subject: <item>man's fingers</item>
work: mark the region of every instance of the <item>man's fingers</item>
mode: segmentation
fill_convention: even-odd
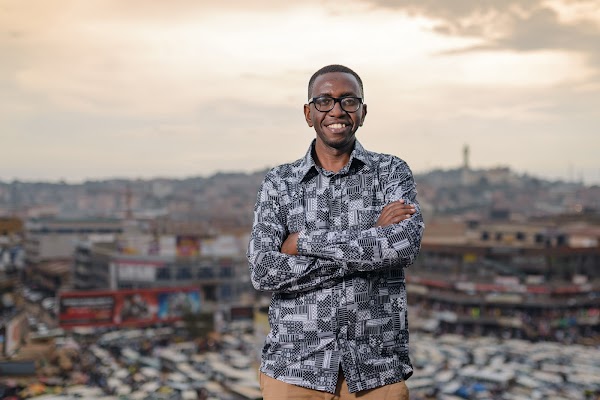
[[[412,213],[408,213],[405,211],[403,212],[395,212],[397,213],[392,212],[388,215],[387,216],[381,215],[376,224],[376,226],[387,226],[389,225],[398,223],[402,221],[411,217],[413,212],[414,214],[414,210]]]
[[[385,226],[397,223],[409,218],[416,212],[415,206],[412,204],[406,204],[405,200],[400,200],[389,204],[384,207],[382,211],[380,216],[377,221],[376,226]]]
[[[382,227],[394,224],[396,224],[402,221],[411,217],[412,215],[407,214],[404,214],[400,215],[385,219],[381,219],[377,222],[376,226],[380,226]]]
[[[384,207],[382,211],[381,216],[385,218],[392,215],[403,214],[412,214],[416,212],[414,205],[410,204],[404,204],[400,202],[394,202]]]
[[[398,214],[400,215],[395,215],[391,218],[390,219],[390,223],[392,224],[400,222],[411,217],[411,215],[409,214]]]

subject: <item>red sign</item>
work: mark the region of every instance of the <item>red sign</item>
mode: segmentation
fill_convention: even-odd
[[[199,255],[200,251],[200,239],[196,236],[189,235],[187,236],[178,236],[176,240],[176,251],[178,257],[195,257]]]
[[[69,328],[83,326],[99,326],[146,325],[161,322],[179,321],[186,312],[198,313],[200,308],[200,294],[197,288],[185,287],[187,288],[165,288],[109,291],[77,292],[67,292],[59,294],[59,323],[62,328]]]

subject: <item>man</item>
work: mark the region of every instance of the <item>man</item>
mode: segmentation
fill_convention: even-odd
[[[406,163],[394,156],[366,151],[356,139],[355,134],[364,121],[367,112],[361,79],[353,70],[340,65],[331,65],[322,68],[311,77],[308,88],[308,103],[304,105],[306,123],[316,131],[316,138],[303,158],[274,168],[268,172],[259,190],[248,253],[252,283],[257,290],[273,292],[269,313],[270,332],[263,347],[260,378],[264,399],[408,399],[408,390],[404,382],[413,372],[408,353],[407,311],[404,270],[417,256],[424,227],[412,174]]]

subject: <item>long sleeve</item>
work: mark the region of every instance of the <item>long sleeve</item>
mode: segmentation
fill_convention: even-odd
[[[339,230],[325,230],[303,231],[299,232],[298,247],[299,254],[347,262],[348,272],[357,271],[368,271],[391,266],[406,267],[413,263],[419,252],[424,225],[419,204],[416,197],[417,193],[415,184],[410,168],[401,160],[390,172],[387,176],[387,181],[382,185],[387,204],[402,199],[415,205],[417,211],[411,217],[396,224],[383,227],[375,227],[364,230],[353,229]]]
[[[280,252],[281,246],[288,235],[286,224],[287,216],[286,212],[287,208],[281,201],[279,186],[274,181],[278,178],[270,172],[265,178],[259,190],[257,201],[254,210],[254,220],[247,253],[252,283],[256,290],[293,293],[304,291],[331,283],[341,278],[346,269],[345,262],[338,260],[324,259],[312,256],[291,256]]]

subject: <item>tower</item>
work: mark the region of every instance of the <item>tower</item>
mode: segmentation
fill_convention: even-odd
[[[469,146],[464,144],[463,149],[463,164],[461,170],[461,181],[462,185],[468,185],[472,183],[471,180],[472,182],[469,166]]]

